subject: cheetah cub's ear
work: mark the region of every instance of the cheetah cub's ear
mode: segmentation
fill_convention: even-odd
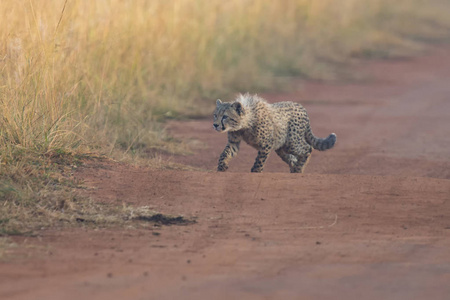
[[[217,99],[216,104],[217,106],[223,103],[222,102],[220,99],[219,99]]]
[[[235,109],[237,113],[241,116],[244,114],[244,109],[241,103],[236,101],[232,103],[231,107]]]

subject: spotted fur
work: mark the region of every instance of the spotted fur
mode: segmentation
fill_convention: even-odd
[[[213,126],[216,131],[228,133],[228,142],[219,159],[217,171],[224,171],[228,169],[229,161],[238,153],[240,142],[243,140],[259,151],[251,172],[262,172],[269,154],[273,150],[289,165],[291,173],[302,173],[309,159],[313,148],[322,151],[332,148],[336,141],[336,136],[333,132],[326,139],[315,137],[310,127],[309,118],[304,107],[297,103],[291,102],[282,102],[270,104],[256,95],[240,94],[234,102],[223,102],[217,99]]]

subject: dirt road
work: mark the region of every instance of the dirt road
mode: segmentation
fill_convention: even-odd
[[[357,83],[341,83],[301,82],[301,92],[288,95],[262,95],[270,101],[292,100],[301,102],[308,111],[315,134],[323,137],[334,131],[338,137],[336,148],[325,152],[314,152],[305,174],[290,174],[286,165],[275,155],[270,156],[264,174],[249,174],[256,152],[244,144],[237,158],[233,160],[227,173],[214,173],[218,157],[226,142],[226,136],[213,131],[211,119],[170,123],[168,129],[174,135],[196,145],[194,155],[164,157],[176,162],[188,164],[208,171],[157,171],[109,163],[85,165],[77,175],[90,187],[89,194],[97,201],[148,206],[166,214],[183,214],[198,221],[194,225],[156,227],[150,230],[138,229],[45,231],[40,238],[15,238],[23,247],[9,262],[0,262],[0,299],[396,299],[449,299],[450,289],[450,48],[440,48],[425,56],[409,60],[370,62],[359,67],[358,71],[365,79]]]

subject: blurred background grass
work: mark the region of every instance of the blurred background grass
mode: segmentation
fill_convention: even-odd
[[[211,111],[215,99],[240,92],[259,92],[282,89],[291,77],[316,78],[330,80],[338,78],[347,64],[354,58],[385,58],[414,55],[421,51],[424,44],[448,41],[450,36],[450,2],[446,0],[286,0],[280,1],[232,0],[228,1],[206,0],[92,0],[30,0],[26,1],[2,0],[0,5],[0,198],[20,207],[19,199],[43,198],[42,191],[57,188],[64,180],[54,162],[70,165],[81,154],[94,153],[117,157],[155,147],[171,152],[184,151],[183,147],[175,145],[162,129],[161,121],[170,118],[203,116]],[[50,201],[50,206],[57,206],[58,201]]]
[[[0,108],[2,112],[0,142],[3,163],[20,159],[24,152],[44,154],[53,151],[69,152],[99,147],[107,153],[116,148],[128,150],[148,145],[161,146],[166,138],[156,120],[183,115],[194,116],[211,110],[205,103],[225,94],[247,91],[260,91],[277,89],[285,77],[298,76],[327,79],[336,78],[340,67],[351,57],[386,57],[407,55],[420,49],[420,41],[436,41],[448,38],[450,3],[442,0],[364,0],[231,1],[183,0],[151,1],[146,0],[56,1],[35,0],[25,1],[3,0],[0,6]]]

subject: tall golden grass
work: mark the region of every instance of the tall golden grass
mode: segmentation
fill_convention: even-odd
[[[52,158],[62,159],[67,153],[101,152],[108,154],[117,149],[126,152],[134,151],[140,147],[163,147],[167,138],[157,121],[162,118],[201,114],[212,109],[206,100],[232,93],[273,89],[282,77],[297,76],[332,79],[337,74],[335,66],[355,56],[382,57],[404,55],[419,48],[422,42],[448,39],[450,3],[444,0],[285,0],[281,1],[257,0],[153,0],[52,0],[1,0],[0,8],[0,199],[20,206],[17,199],[43,198],[42,190],[57,186],[63,179],[48,173],[53,169]]]
[[[416,47],[418,38],[437,38],[449,24],[446,17],[449,11],[444,1],[399,0],[394,2],[387,0],[350,0],[244,1],[170,0],[166,1],[120,0],[87,1],[81,0],[32,0],[26,1],[2,0],[0,8],[0,108],[2,115],[0,122],[0,142],[2,162],[18,159],[25,152],[44,154],[56,150],[73,151],[84,146],[103,146],[130,149],[137,145],[157,143],[162,139],[155,117],[202,111],[203,102],[199,101],[231,91],[259,90],[273,86],[277,76],[296,75],[315,77],[333,77],[333,62],[340,62],[352,55],[392,55]]]

